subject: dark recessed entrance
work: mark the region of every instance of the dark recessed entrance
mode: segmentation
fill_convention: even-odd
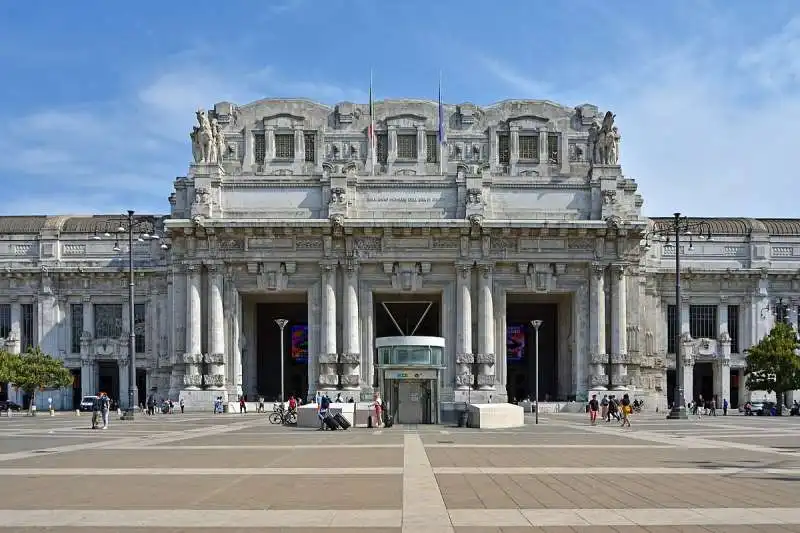
[[[286,396],[292,395],[303,398],[307,397],[308,389],[308,340],[309,336],[308,323],[308,306],[304,296],[301,301],[271,301],[256,304],[257,384],[259,395],[270,401],[278,400],[281,392],[280,378],[281,374],[281,330],[274,320],[285,319],[289,321],[284,329],[284,388]]]
[[[97,393],[105,392],[109,398],[118,404],[120,400],[120,392],[119,367],[116,362],[106,361],[102,361],[98,363],[98,386]],[[127,395],[127,386],[126,393]]]
[[[507,393],[510,402],[535,398],[535,335],[531,320],[542,320],[543,324],[539,330],[539,401],[556,401],[558,393],[558,304],[517,301],[512,300],[507,303],[506,355],[507,359]]]

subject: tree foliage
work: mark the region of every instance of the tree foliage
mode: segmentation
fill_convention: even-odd
[[[747,376],[746,386],[748,390],[763,390],[769,392],[774,392],[780,402],[783,392],[800,389],[800,358],[796,354],[796,350],[800,347],[795,332],[791,326],[782,322],[775,325],[768,335],[747,351],[745,372]]]
[[[63,361],[54,358],[36,347],[30,349],[25,353],[18,355],[11,354],[7,352],[0,352],[0,382],[9,383],[31,396],[31,405],[35,404],[36,391],[48,388],[59,388],[69,386],[73,380],[71,372],[63,366]]]

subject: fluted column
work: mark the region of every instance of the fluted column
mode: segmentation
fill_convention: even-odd
[[[224,326],[225,322],[223,294],[224,286],[224,278],[219,266],[213,265],[208,267],[209,301],[208,313],[210,326],[209,331],[209,352],[206,356],[206,361],[208,365],[205,382],[209,389],[222,390],[225,384],[225,343]]]
[[[337,265],[333,263],[322,263],[321,268],[322,285],[321,304],[322,317],[321,324],[321,351],[318,358],[319,364],[319,384],[321,390],[334,389],[338,385],[337,366],[338,358],[337,354],[336,321],[336,273]]]
[[[606,388],[607,380],[605,369],[606,361],[606,329],[605,292],[604,280],[605,276],[605,266],[598,263],[592,263],[590,270],[590,341],[589,345],[591,366],[590,383],[590,389],[601,390]]]
[[[360,383],[360,334],[358,288],[358,264],[350,260],[344,267],[344,331],[345,337],[343,345],[344,350],[340,358],[342,365],[342,374],[340,378],[340,383],[345,390],[358,390]]]
[[[200,366],[202,362],[201,345],[201,274],[198,267],[194,265],[189,265],[187,275],[187,290],[186,329],[186,350],[183,357],[185,365],[184,384],[187,389],[198,389],[202,382],[202,376],[200,370]]]
[[[456,374],[456,385],[458,389],[466,390],[474,385],[474,377],[472,371],[472,366],[474,362],[474,356],[472,346],[472,297],[471,293],[472,277],[472,264],[456,264],[457,274],[457,306],[456,311],[457,315]]]
[[[618,388],[626,388],[627,384],[627,316],[627,295],[626,286],[627,278],[624,265],[614,265],[612,271],[614,275],[612,293],[613,299],[612,326],[612,383]]]
[[[494,326],[494,311],[492,289],[492,265],[479,265],[479,321],[478,325],[479,345],[479,352],[476,357],[479,365],[478,385],[481,390],[493,390],[495,381]]]

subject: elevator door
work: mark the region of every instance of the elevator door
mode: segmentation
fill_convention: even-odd
[[[418,381],[400,381],[398,389],[398,422],[404,424],[420,424],[424,423],[424,408],[425,396],[423,388],[423,383]]]

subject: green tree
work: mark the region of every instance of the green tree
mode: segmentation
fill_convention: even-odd
[[[36,393],[42,389],[66,387],[72,383],[73,378],[71,372],[63,366],[63,362],[41,351],[39,347],[31,348],[25,353],[18,356],[13,356],[10,375],[14,386],[30,396],[31,408],[35,405]]]
[[[780,408],[784,406],[784,392],[800,389],[800,360],[795,351],[800,347],[795,332],[791,326],[782,322],[775,325],[768,335],[747,351],[745,372],[747,375],[746,386],[748,390],[764,390],[768,392],[774,392]]]
[[[0,388],[9,386],[7,385],[15,380],[13,374],[16,356],[5,350],[0,350]]]

